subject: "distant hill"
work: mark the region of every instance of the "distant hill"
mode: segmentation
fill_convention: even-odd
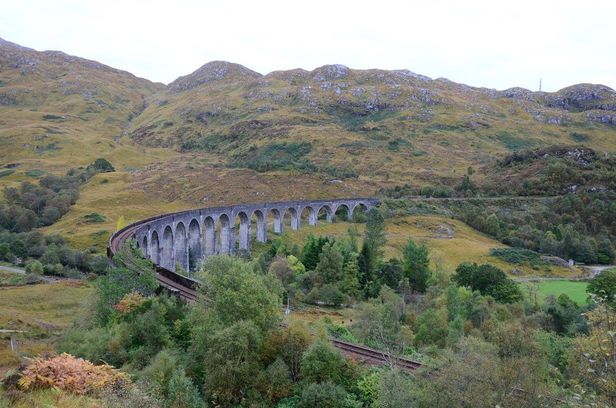
[[[509,188],[500,181],[514,180],[518,189],[524,189],[525,175],[532,178],[535,191],[550,183],[543,174],[560,173],[557,191],[569,189],[580,164],[555,157],[547,161],[528,154],[523,161],[503,167],[501,163],[517,151],[548,149],[555,145],[567,152],[588,148],[593,150],[592,176],[584,176],[584,189],[612,188],[609,179],[616,147],[616,91],[602,85],[577,84],[552,93],[513,88],[501,91],[459,84],[445,79],[434,79],[406,70],[354,70],[341,65],[328,65],[309,71],[298,69],[261,74],[240,65],[216,60],[164,86],[99,63],[55,51],[36,51],[0,39],[0,187],[34,180],[47,172],[64,173],[71,167],[87,165],[100,157],[110,160],[118,174],[101,176],[89,182],[79,203],[52,230],[66,234],[88,233],[88,240],[103,242],[108,230],[80,227],[80,217],[96,210],[107,217],[109,225],[95,225],[110,229],[120,214],[129,219],[154,214],[162,210],[223,203],[375,194],[379,190],[403,185],[456,184],[472,165],[474,182],[491,183],[503,192]],[[554,159],[562,161],[563,171],[555,168]]]
[[[129,134],[136,142],[150,146],[164,146],[186,151],[212,154],[229,165],[261,169],[260,163],[277,157],[282,159],[273,168],[287,169],[289,161],[301,162],[298,170],[316,169],[335,176],[349,174],[386,178],[455,178],[470,164],[480,166],[490,162],[495,155],[523,149],[555,145],[586,145],[600,151],[616,151],[616,91],[602,85],[579,84],[552,93],[513,88],[501,91],[458,84],[445,79],[433,79],[404,70],[353,70],[341,65],[327,65],[309,72],[304,70],[276,71],[263,76],[238,64],[217,61],[206,64],[193,73],[177,79],[166,88],[148,97],[148,107],[130,123]],[[299,143],[305,144],[296,153],[292,147]]]
[[[139,115],[144,108],[146,98],[157,92],[164,90],[165,86],[136,77],[130,73],[112,68],[97,62],[75,57],[56,51],[39,52],[0,39],[0,163],[27,162],[44,160],[40,166],[61,169],[66,167],[68,159],[75,164],[86,164],[94,158],[111,154],[131,119]]]

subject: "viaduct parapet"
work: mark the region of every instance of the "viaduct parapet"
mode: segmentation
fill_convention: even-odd
[[[348,199],[271,202],[252,204],[245,204],[197,209],[161,215],[140,221],[123,228],[111,236],[108,249],[109,255],[113,255],[127,239],[134,239],[144,255],[160,268],[169,271],[175,271],[177,264],[187,271],[195,269],[205,257],[215,254],[231,254],[250,251],[252,239],[261,242],[267,242],[268,225],[272,225],[273,233],[280,234],[287,226],[294,230],[299,229],[303,224],[316,225],[318,219],[322,218],[331,223],[338,210],[345,210],[350,219],[358,208],[369,210],[378,204],[379,200],[368,198],[353,198]]]

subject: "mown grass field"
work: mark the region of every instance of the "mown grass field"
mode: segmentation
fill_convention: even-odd
[[[53,350],[53,343],[62,332],[69,327],[81,316],[88,304],[93,290],[90,284],[82,281],[63,281],[51,284],[40,284],[18,287],[0,288],[0,329],[21,330],[26,332],[15,335],[18,345],[18,352],[10,351],[8,335],[0,335],[0,377],[9,369],[18,366],[21,357],[38,355]]]
[[[580,305],[587,304],[587,298],[588,294],[586,293],[587,283],[582,281],[558,280],[548,280],[550,281],[532,282],[524,283],[528,291],[530,287],[536,288],[540,301],[544,300],[547,296],[553,295],[557,298],[559,295],[564,294],[568,295],[571,299]]]

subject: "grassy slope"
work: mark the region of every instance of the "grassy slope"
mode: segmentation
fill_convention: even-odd
[[[402,249],[409,237],[416,242],[427,245],[430,250],[430,258],[432,267],[442,267],[447,273],[452,273],[460,262],[492,263],[509,273],[514,266],[489,255],[489,249],[496,247],[504,247],[501,243],[478,232],[462,222],[439,216],[408,216],[386,221],[387,245],[385,249],[386,257],[401,256]],[[343,237],[351,224],[343,222],[328,224],[320,221],[317,227],[306,226],[297,231],[292,231],[287,227],[284,235],[293,243],[302,243],[308,234],[325,235],[336,237]],[[546,270],[539,271],[543,274],[553,274],[559,276],[572,276],[572,271],[567,269],[553,266]],[[539,272],[525,266],[519,268],[523,275],[535,275]],[[352,224],[357,226],[359,231],[363,233],[363,224]],[[452,237],[447,233],[442,233],[446,229],[454,232]]]
[[[81,190],[80,198],[67,214],[52,226],[44,228],[42,232],[51,233],[59,233],[66,237],[73,245],[82,248],[95,246],[102,250],[106,247],[108,238],[116,230],[117,220],[123,215],[128,223],[161,213],[175,211],[191,207],[187,203],[179,201],[167,202],[153,198],[132,186],[130,180],[132,175],[120,172],[100,174],[90,180]],[[102,215],[107,219],[101,223],[90,223],[85,221],[84,216],[94,212]]]
[[[0,329],[23,330],[28,332],[16,336],[19,346],[19,354],[11,351],[8,342],[4,340],[0,342],[0,377],[9,368],[19,365],[19,355],[25,356],[38,355],[51,350],[53,342],[62,331],[71,326],[75,319],[79,318],[89,300],[93,290],[88,284],[78,281],[63,281],[52,284],[40,284],[21,287],[0,288]]]

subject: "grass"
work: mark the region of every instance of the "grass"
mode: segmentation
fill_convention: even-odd
[[[40,284],[18,287],[0,288],[0,329],[22,330],[27,333],[17,334],[18,352],[11,351],[6,337],[0,337],[0,378],[9,369],[17,366],[22,356],[35,356],[53,350],[53,344],[57,337],[79,317],[87,305],[92,294],[92,289],[90,285],[81,281],[63,281],[51,284]]]
[[[41,279],[39,276],[32,274],[21,274],[10,272],[4,270],[0,270],[0,287],[7,286],[19,286],[36,283],[40,283]]]
[[[583,305],[587,304],[587,294],[586,292],[587,282],[580,281],[560,280],[545,280],[547,281],[531,282],[526,283],[527,287],[531,285],[536,286],[540,299],[544,299],[551,294],[557,297],[561,294],[566,294],[579,305]]]
[[[50,389],[44,390],[35,390],[31,392],[24,393],[16,400],[10,401],[3,395],[3,391],[0,389],[0,408],[21,408],[44,407],[67,408],[96,408],[101,406],[98,400],[88,397],[73,394],[59,390]]]
[[[502,260],[490,255],[490,249],[495,248],[507,248],[503,244],[485,235],[478,232],[462,222],[441,216],[427,216],[419,215],[390,219],[386,220],[387,245],[385,249],[385,257],[401,256],[402,250],[409,237],[418,243],[427,245],[430,250],[431,268],[442,267],[446,272],[453,273],[458,265],[463,262],[491,263],[508,273],[512,271],[512,265]],[[343,237],[351,225],[355,225],[362,234],[365,224],[352,224],[345,222],[326,223],[320,221],[316,227],[306,226],[304,219],[303,226],[299,231],[293,231],[287,227],[284,234],[291,244],[295,243],[300,244],[304,242],[308,234],[325,235],[336,237]],[[542,269],[542,274],[552,274],[556,276],[569,276],[573,273],[568,269],[554,266],[550,266]],[[517,265],[522,275],[536,275],[537,271],[527,265]]]

